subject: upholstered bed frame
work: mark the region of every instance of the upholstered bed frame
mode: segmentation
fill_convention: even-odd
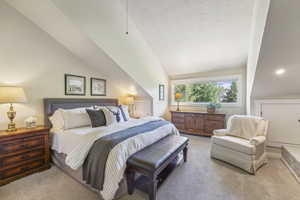
[[[94,98],[96,99],[72,98],[45,98],[44,101],[44,123],[45,125],[50,127],[51,125],[49,118],[55,111],[56,110],[60,108],[65,109],[71,109],[83,107],[98,106],[117,106],[118,104],[118,99],[104,98],[98,99]]]

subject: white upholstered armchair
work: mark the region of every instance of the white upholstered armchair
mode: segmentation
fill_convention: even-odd
[[[243,169],[252,174],[255,174],[256,170],[265,163],[267,162],[267,158],[265,150],[265,146],[266,136],[269,122],[260,117],[252,116],[236,115],[232,115],[228,120],[227,129],[220,129],[214,131],[214,136],[212,136],[211,153],[211,157],[224,161]]]

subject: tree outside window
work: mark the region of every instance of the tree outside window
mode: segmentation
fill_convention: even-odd
[[[237,103],[238,99],[238,93],[237,80],[229,80],[225,81],[219,81],[201,82],[197,83],[179,84],[175,85],[175,89],[174,94],[178,92],[182,94],[182,98],[179,100],[180,102],[203,103],[213,102],[228,103]]]

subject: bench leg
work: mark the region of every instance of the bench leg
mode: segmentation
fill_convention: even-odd
[[[149,192],[148,190],[149,194],[149,200],[156,200],[157,189],[157,185],[158,181],[155,179],[154,179],[150,181],[149,184]]]
[[[135,188],[134,184],[135,180],[135,172],[130,170],[129,169],[126,173],[126,177],[128,190],[128,194],[131,195],[132,195],[134,191],[134,186]]]
[[[187,145],[183,150],[184,162],[187,162],[187,157],[188,149]]]

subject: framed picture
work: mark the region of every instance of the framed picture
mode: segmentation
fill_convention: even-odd
[[[84,76],[80,76],[68,74],[65,74],[65,95],[74,95],[85,96],[86,92],[86,78]]]
[[[91,96],[106,96],[106,80],[102,79],[95,78],[91,78]]]
[[[161,84],[159,86],[159,99],[160,101],[164,101],[165,99],[165,85]]]

